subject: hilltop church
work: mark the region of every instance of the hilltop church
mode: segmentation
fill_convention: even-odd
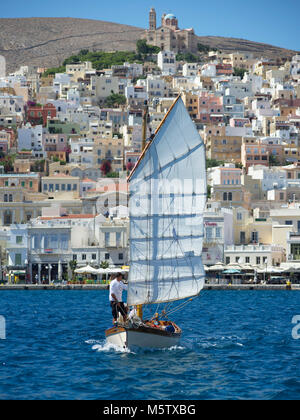
[[[178,19],[172,14],[164,14],[161,19],[161,26],[157,27],[156,24],[156,12],[154,8],[151,8],[149,15],[149,29],[145,31],[145,37],[148,44],[158,46],[162,51],[185,52],[197,52],[197,37],[194,32],[193,28],[187,29],[179,29],[178,24]]]

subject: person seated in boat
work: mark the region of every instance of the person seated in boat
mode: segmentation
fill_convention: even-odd
[[[161,320],[160,322],[159,319],[159,314],[157,313],[155,313],[153,317],[148,321],[145,322],[145,324],[151,327],[160,327]]]
[[[127,320],[127,313],[128,309],[125,306],[122,300],[122,294],[123,290],[127,290],[127,285],[122,282],[122,273],[117,273],[115,279],[111,281],[109,291],[109,296],[110,304],[112,309],[113,323],[117,323],[118,313],[119,313],[123,316],[124,322]]]

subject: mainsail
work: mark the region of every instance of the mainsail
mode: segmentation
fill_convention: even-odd
[[[132,305],[165,302],[182,299],[199,294],[204,284],[204,270],[201,259],[203,236],[203,215],[206,198],[206,183],[205,150],[203,142],[196,129],[180,97],[178,97],[151,142],[146,148],[144,155],[134,169],[129,178],[130,186],[130,269],[128,281],[127,304]]]

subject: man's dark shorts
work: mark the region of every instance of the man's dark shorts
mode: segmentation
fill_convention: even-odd
[[[123,317],[126,316],[127,312],[126,308],[125,307],[123,302],[119,302],[118,305],[116,302],[112,301],[110,303],[112,310],[112,315],[114,319],[117,319],[118,317],[118,313],[116,312],[120,312]]]

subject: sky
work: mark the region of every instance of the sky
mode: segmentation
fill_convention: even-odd
[[[158,25],[163,13],[173,13],[178,19],[180,28],[194,28],[196,34],[200,36],[221,36],[246,39],[252,41],[261,42],[277,46],[300,51],[300,0],[215,0],[211,1],[205,0],[118,0],[111,1],[103,0],[53,0],[49,1],[33,0],[14,0],[13,3],[6,1],[1,4],[0,17],[5,18],[28,17],[72,17],[101,20],[148,28],[148,13],[151,7],[156,8]]]

